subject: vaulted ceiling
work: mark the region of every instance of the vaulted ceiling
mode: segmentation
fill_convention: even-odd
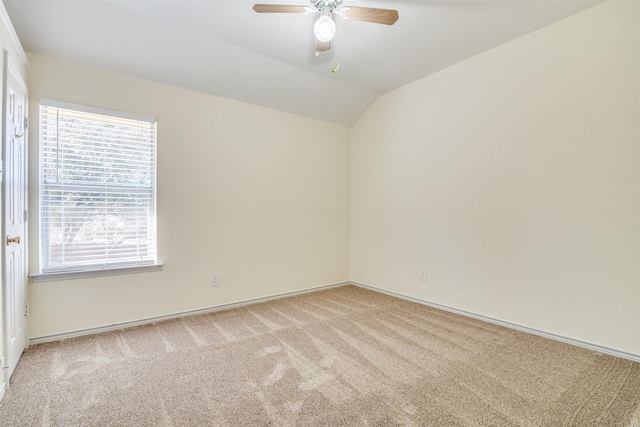
[[[479,1],[410,1],[344,0],[343,5],[395,9],[399,11],[399,20],[392,26],[335,18],[337,28],[334,49],[316,56],[313,29],[317,14],[258,14],[252,10],[253,2],[233,0],[179,1],[63,1],[5,0],[4,4],[25,50],[61,58],[215,95],[226,97],[343,125],[352,125],[378,96],[498,45],[593,6],[600,1]],[[312,5],[304,0],[260,0],[261,3]],[[336,60],[340,66],[334,74]]]

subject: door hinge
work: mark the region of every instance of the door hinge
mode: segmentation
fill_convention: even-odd
[[[24,222],[27,222],[28,220],[28,210],[24,210]]]
[[[25,303],[25,311],[24,316],[27,316],[28,314],[28,303]]]
[[[28,127],[28,117],[25,117],[24,120],[24,129],[26,130]]]

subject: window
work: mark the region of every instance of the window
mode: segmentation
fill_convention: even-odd
[[[49,100],[41,99],[40,114],[40,238],[41,244],[40,265],[42,274],[124,268],[156,264],[156,122],[154,118],[146,117]]]

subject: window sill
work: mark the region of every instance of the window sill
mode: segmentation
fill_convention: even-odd
[[[93,270],[75,271],[39,274],[30,274],[29,276],[33,283],[42,282],[68,280],[95,277],[131,274],[161,271],[163,267],[163,263],[156,263],[158,264],[120,268],[108,268],[97,270]]]

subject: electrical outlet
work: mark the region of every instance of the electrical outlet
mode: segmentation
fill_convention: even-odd
[[[216,286],[220,285],[220,274],[218,273],[212,273],[210,278],[210,282],[211,286]]]
[[[421,268],[419,272],[419,279],[422,281],[427,281],[427,270],[423,268]]]

